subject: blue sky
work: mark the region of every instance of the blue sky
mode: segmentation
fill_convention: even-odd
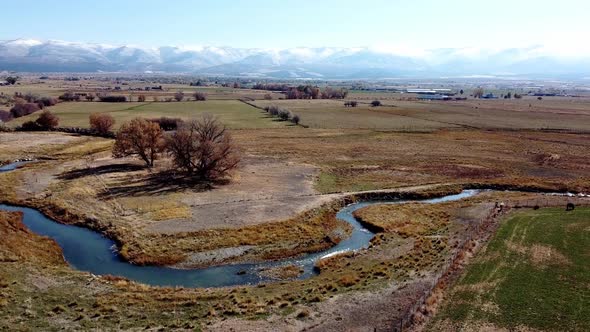
[[[416,0],[412,1],[378,0],[335,1],[327,0],[272,1],[268,0],[200,0],[141,0],[109,0],[91,1],[55,0],[49,1],[15,0],[3,0],[0,4],[3,13],[0,39],[29,38],[147,46],[173,45],[182,46],[212,45],[220,46],[279,48],[302,46],[314,47],[329,46],[345,47],[368,46],[399,48],[407,50],[448,47],[486,47],[499,48],[532,45],[552,45],[556,48],[573,51],[585,44],[590,33],[590,0],[541,1],[505,0],[486,1],[470,0]]]

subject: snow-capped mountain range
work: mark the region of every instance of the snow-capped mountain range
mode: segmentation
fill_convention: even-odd
[[[501,49],[452,48],[427,50],[412,52],[365,47],[345,48],[332,47],[310,48],[303,47],[282,49],[241,48],[205,46],[201,47],[181,47],[167,46],[148,48],[129,45],[119,46],[49,40],[17,39],[0,41],[0,71],[41,72],[158,72],[274,78],[351,79],[409,77],[467,77],[472,76],[535,77],[558,77],[581,78],[590,76],[590,55],[559,55],[541,46]]]

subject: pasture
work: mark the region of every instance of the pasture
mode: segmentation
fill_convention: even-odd
[[[430,327],[434,331],[468,329],[466,330],[513,328],[517,326],[523,330],[551,330],[586,331],[590,329],[590,290],[587,283],[590,278],[590,267],[588,263],[589,248],[590,208],[579,208],[571,212],[565,212],[563,208],[545,208],[537,211],[529,210],[517,212],[504,221],[490,243],[477,256],[456,285],[450,290],[450,294]]]
[[[119,103],[85,102],[76,102],[60,103],[49,109],[60,118],[60,126],[79,127],[89,127],[89,115],[96,112],[101,113],[107,113],[113,116],[116,122],[115,129],[124,122],[137,117],[152,118],[165,117],[177,117],[185,120],[199,117],[206,113],[216,116],[228,127],[236,129],[245,128],[278,128],[285,127],[289,123],[277,121],[267,116],[267,114],[260,110],[236,100],[221,101],[216,99],[202,102],[162,102],[154,103],[150,102],[142,103],[135,102]],[[35,120],[38,116],[38,112],[30,115],[10,121],[8,125],[17,126],[26,121]]]

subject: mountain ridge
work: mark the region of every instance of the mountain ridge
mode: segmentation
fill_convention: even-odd
[[[219,47],[215,46],[185,47],[172,46],[148,47],[71,42],[54,40],[43,41],[34,39],[0,40],[0,70],[31,72],[126,72],[151,73],[155,72],[258,77],[262,78],[347,79],[404,77],[470,76],[475,75],[529,77],[565,77],[583,78],[590,75],[590,56],[569,57],[552,54],[540,46],[501,49],[497,50],[466,48],[446,48],[421,51],[417,54],[381,50],[369,47],[299,47],[279,49]]]

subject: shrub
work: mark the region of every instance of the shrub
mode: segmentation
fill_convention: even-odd
[[[35,121],[25,121],[21,126],[21,130],[28,131],[38,131],[42,129],[39,124]]]
[[[174,94],[174,99],[179,102],[183,100],[184,98],[184,93],[181,91],[179,91]]]
[[[0,121],[3,122],[7,122],[13,119],[13,117],[10,111],[2,110],[0,110]]]
[[[146,100],[146,96],[142,94],[143,95],[139,95],[138,98],[138,102],[145,102]]]
[[[207,98],[206,94],[202,92],[198,92],[198,91],[194,93],[193,96],[195,99],[195,101],[205,101]]]
[[[264,99],[267,100],[272,100],[273,98],[271,94],[269,93],[268,93],[264,95]]]
[[[90,128],[94,131],[102,135],[109,133],[111,129],[115,122],[114,118],[110,114],[92,113],[89,117]]]
[[[59,101],[55,98],[49,97],[43,97],[39,99],[38,102],[40,102],[45,106],[47,107],[56,105],[58,102]]]
[[[59,122],[59,118],[48,110],[44,110],[40,115],[36,121],[36,122],[39,126],[41,128],[45,130],[50,129],[52,129],[58,126]]]
[[[119,95],[102,95],[104,96],[99,96],[99,101],[102,102],[125,102],[127,101],[127,97]]]
[[[274,116],[278,116],[279,111],[279,107],[275,105],[271,105],[270,107],[269,105],[269,109],[268,111],[270,115]]]
[[[347,107],[357,107],[358,103],[357,101],[348,101],[344,103],[344,106]]]
[[[95,101],[93,100],[97,97],[93,94],[89,94],[85,96],[86,100],[90,102]]]
[[[31,92],[27,92],[23,97],[27,102],[31,103],[35,102],[40,99],[38,95]]]
[[[373,107],[377,107],[382,105],[381,101],[377,100],[375,100],[371,102],[371,106]]]
[[[298,125],[300,123],[300,119],[299,115],[296,115],[296,114],[292,116],[291,121],[296,125]]]
[[[292,116],[290,111],[286,109],[280,109],[278,112],[278,116],[281,121],[286,121],[290,119],[291,117]]]
[[[80,96],[70,91],[68,91],[58,97],[59,100],[66,101],[78,101],[80,100]]]
[[[35,103],[19,103],[14,106],[10,111],[10,114],[11,112],[13,118],[17,118],[31,114],[40,110],[39,105]]]
[[[151,121],[158,124],[162,130],[166,131],[170,131],[177,130],[180,125],[184,122],[182,119],[178,118],[161,117],[161,118],[150,119],[150,122]]]

